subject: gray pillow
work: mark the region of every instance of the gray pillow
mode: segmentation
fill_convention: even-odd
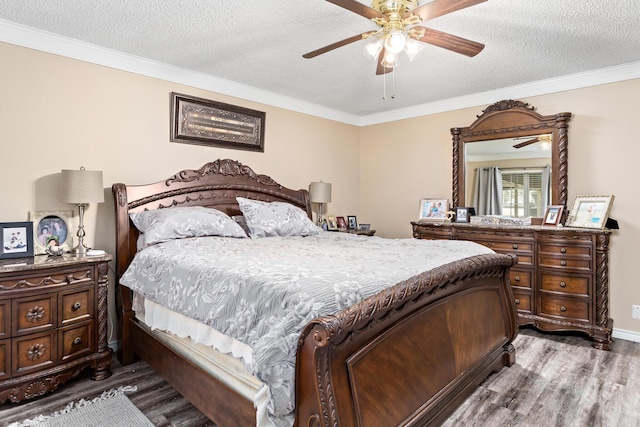
[[[316,235],[322,230],[311,221],[304,210],[285,202],[266,202],[237,197],[238,203],[250,232],[250,238],[268,237],[279,236],[283,237],[290,236],[305,236]]]
[[[197,206],[192,207],[176,207],[145,211],[130,214],[131,219],[136,227],[143,233],[146,246],[175,239],[192,237],[211,236],[234,237],[247,237],[241,227],[226,214],[218,210]]]

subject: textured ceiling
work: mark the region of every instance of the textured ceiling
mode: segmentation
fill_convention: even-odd
[[[386,76],[375,76],[375,63],[364,57],[360,41],[311,59],[302,59],[304,53],[377,27],[365,18],[322,0],[218,0],[196,1],[154,0],[0,0],[0,19],[20,24],[176,67],[193,71],[358,116],[363,116],[429,103],[640,61],[640,0],[493,0],[428,21],[423,25],[486,44],[485,50],[471,58],[429,45],[412,64],[404,57],[395,72]],[[386,86],[387,100],[381,99]]]

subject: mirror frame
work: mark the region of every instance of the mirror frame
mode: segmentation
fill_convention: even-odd
[[[453,180],[452,207],[471,206],[465,199],[465,169],[464,146],[468,143],[497,139],[517,137],[536,136],[542,134],[552,134],[551,149],[552,205],[567,205],[567,166],[568,123],[572,115],[569,111],[545,116],[538,114],[533,106],[517,100],[502,100],[486,108],[469,127],[457,128],[451,128],[453,143]]]

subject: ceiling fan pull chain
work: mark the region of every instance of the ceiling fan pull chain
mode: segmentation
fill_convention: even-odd
[[[394,99],[395,99],[396,95],[395,90],[395,76],[396,72],[392,73],[392,93],[391,98]]]

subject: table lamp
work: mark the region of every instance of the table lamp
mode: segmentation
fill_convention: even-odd
[[[317,203],[318,205],[317,225],[322,227],[323,219],[322,215],[323,209],[323,204],[331,202],[331,184],[320,181],[321,182],[311,182],[309,187],[310,199],[311,203]]]
[[[83,166],[78,170],[61,170],[61,192],[60,196],[63,202],[70,203],[78,205],[79,211],[79,226],[77,234],[79,240],[77,246],[71,251],[77,256],[86,256],[89,249],[83,242],[85,234],[83,222],[84,213],[85,209],[89,203],[100,203],[104,201],[104,194],[102,176],[102,171],[88,171]]]

